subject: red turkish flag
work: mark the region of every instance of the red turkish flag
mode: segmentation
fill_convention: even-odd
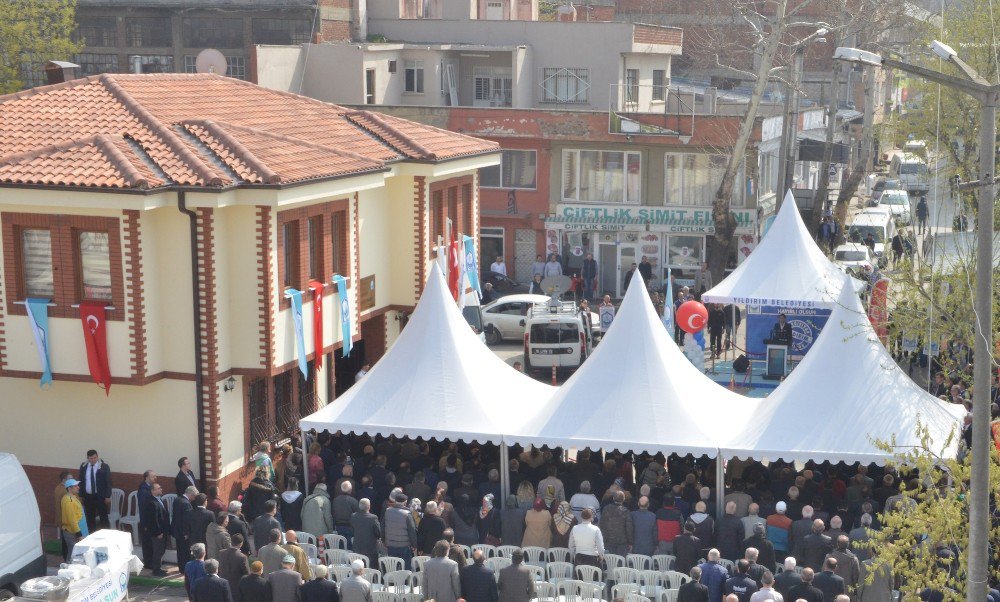
[[[887,302],[889,279],[883,278],[876,282],[872,289],[869,305],[868,315],[875,332],[884,345],[888,342],[888,330],[889,310]]]
[[[458,241],[455,239],[453,230],[452,235],[452,240],[449,246],[448,265],[448,280],[449,288],[456,302],[459,297],[460,265],[459,263],[461,254],[459,252]]]
[[[95,382],[103,387],[109,396],[111,382],[111,377],[108,358],[106,335],[106,314],[103,302],[84,302],[80,303],[80,314],[86,346],[89,370]]]
[[[310,280],[309,285],[313,298],[313,326],[315,357],[315,367],[318,371],[322,366],[322,362],[324,346],[323,335],[323,314],[322,309],[324,284],[316,280]]]

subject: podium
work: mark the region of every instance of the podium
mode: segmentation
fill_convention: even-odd
[[[790,343],[777,339],[765,339],[764,343],[766,347],[766,364],[765,373],[762,378],[769,380],[780,380],[784,378],[787,372],[788,355]]]

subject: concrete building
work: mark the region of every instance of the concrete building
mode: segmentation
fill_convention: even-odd
[[[403,314],[413,308],[425,277],[432,244],[450,219],[462,232],[478,231],[478,169],[498,163],[496,144],[388,116],[334,106],[216,75],[96,75],[0,97],[0,350],[0,389],[3,399],[4,449],[19,455],[41,499],[47,499],[60,469],[78,467],[86,450],[95,447],[112,466],[116,486],[132,492],[146,469],[173,476],[179,456],[190,456],[205,484],[217,483],[227,499],[250,477],[245,467],[256,442],[297,430],[297,419],[323,405],[351,383],[362,362],[374,362],[398,334]],[[108,395],[92,381],[77,304],[88,299],[107,304],[107,345],[112,384]],[[42,366],[23,301],[29,297],[50,299],[47,340],[54,383],[40,390]],[[286,287],[305,291],[303,318],[308,379],[299,372],[294,321]],[[322,367],[316,367],[310,280],[324,282]],[[350,279],[346,292],[330,285],[333,273]],[[346,302],[351,331],[341,330],[341,310]],[[344,339],[355,342],[349,358],[341,357]]]

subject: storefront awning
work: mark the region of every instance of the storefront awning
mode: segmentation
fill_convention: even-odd
[[[660,232],[712,234],[715,230],[711,207],[682,206],[678,207],[585,205],[581,204],[559,204],[556,213],[545,218],[546,227],[553,229],[576,230],[621,231],[646,230]],[[755,231],[756,213],[754,209],[732,209],[737,222],[737,233],[751,233]]]

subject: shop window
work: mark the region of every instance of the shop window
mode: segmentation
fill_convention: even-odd
[[[500,165],[480,169],[480,185],[484,188],[522,189],[534,190],[536,186],[537,152],[533,150],[503,150]]]
[[[693,236],[673,235],[667,237],[666,250],[666,259],[667,267],[685,270],[694,270],[699,269],[704,257],[705,236]]]
[[[641,202],[641,155],[635,152],[577,150],[564,150],[562,155],[563,159],[562,174],[563,200],[569,201],[637,204]]]
[[[112,301],[112,289],[111,266],[109,236],[107,232],[85,232],[79,232],[78,238],[80,295],[81,299]]]
[[[51,231],[46,229],[26,229],[21,230],[22,252],[21,275],[23,297],[53,298],[55,294]]]

